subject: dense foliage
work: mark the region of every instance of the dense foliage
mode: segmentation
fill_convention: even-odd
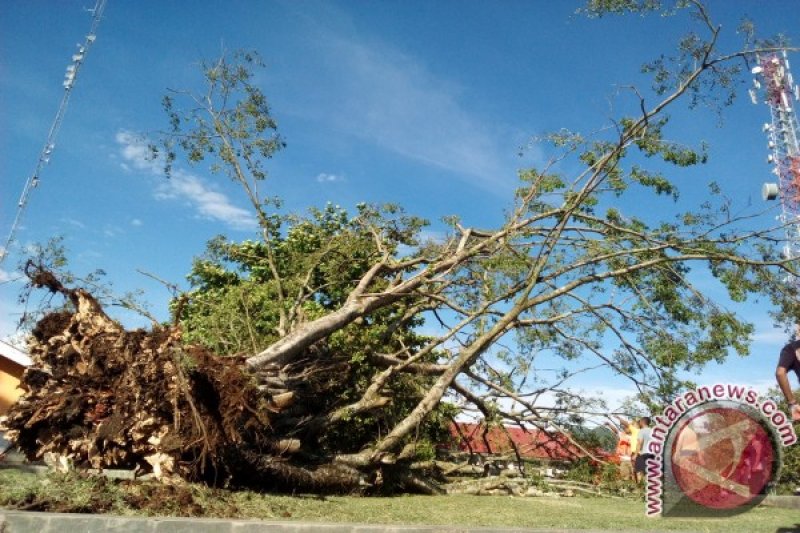
[[[328,204],[322,209],[312,209],[306,217],[274,217],[277,226],[269,233],[269,242],[257,241],[231,242],[220,236],[209,242],[206,254],[195,260],[189,279],[192,289],[173,302],[187,341],[200,343],[218,353],[232,355],[257,353],[280,338],[280,314],[287,316],[291,325],[315,319],[340,307],[346,301],[353,281],[363,276],[382,252],[377,249],[373,231],[381,231],[386,237],[384,244],[393,248],[416,246],[418,230],[425,224],[424,220],[406,216],[401,209],[391,205],[375,208],[362,204],[353,218],[342,208]],[[308,356],[328,362],[336,372],[321,372],[314,387],[316,394],[304,396],[304,402],[313,402],[313,412],[328,412],[356,401],[364,394],[374,373],[379,370],[375,354],[390,354],[405,348],[417,350],[429,339],[416,331],[424,322],[419,315],[405,316],[411,302],[385,308],[332,334],[309,352]],[[405,374],[389,384],[381,394],[388,400],[379,409],[345,418],[319,435],[317,443],[322,451],[356,453],[377,434],[386,433],[414,407],[431,382],[431,376]],[[430,456],[434,446],[449,439],[448,425],[455,409],[443,404],[419,429],[414,438],[418,456]],[[279,298],[279,291],[294,298]],[[435,353],[428,360],[436,360]]]

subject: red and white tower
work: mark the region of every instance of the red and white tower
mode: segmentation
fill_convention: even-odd
[[[777,183],[764,183],[761,194],[765,200],[780,199],[782,210],[780,219],[786,231],[787,243],[784,249],[784,256],[788,259],[800,259],[800,146],[798,142],[798,123],[794,103],[800,100],[800,90],[793,80],[786,51],[757,56],[758,65],[752,69],[752,73],[757,76],[754,80],[754,89],[749,90],[753,103],[758,103],[759,97],[770,107],[771,123],[764,124],[763,131],[768,135],[768,147],[770,151],[767,160],[773,167],[772,171],[777,177]],[[792,280],[797,284],[800,280]]]

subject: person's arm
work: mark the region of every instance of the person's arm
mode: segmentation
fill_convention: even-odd
[[[789,382],[787,369],[781,366],[778,366],[775,374],[777,382],[785,398],[791,407],[796,404],[791,386]]]
[[[645,430],[640,430],[635,443],[633,447],[633,451],[632,455],[640,455],[642,452],[642,447],[644,440],[643,431]]]
[[[783,349],[781,353],[779,362],[775,372],[776,380],[789,406],[790,415],[793,421],[800,421],[800,407],[797,403],[790,384],[788,375],[788,371],[794,364],[793,358],[796,357],[792,350]]]

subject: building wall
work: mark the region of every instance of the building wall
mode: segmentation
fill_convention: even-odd
[[[3,357],[0,357],[0,415],[5,414],[9,408],[23,392],[21,389],[17,388],[24,370],[23,366],[18,364]]]

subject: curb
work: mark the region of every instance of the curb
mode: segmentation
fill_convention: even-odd
[[[379,525],[335,523],[289,522],[250,520],[233,520],[194,518],[163,518],[129,517],[110,515],[72,514],[15,511],[5,511],[0,517],[0,533],[62,533],[66,532],[99,533],[103,532],[128,533],[252,533],[260,532],[281,533],[552,533],[600,533],[600,530],[498,528],[482,527],[470,528],[450,526]],[[614,533],[635,533],[618,530]]]
[[[771,507],[800,510],[800,496],[784,496],[769,495],[765,499],[762,505]]]

